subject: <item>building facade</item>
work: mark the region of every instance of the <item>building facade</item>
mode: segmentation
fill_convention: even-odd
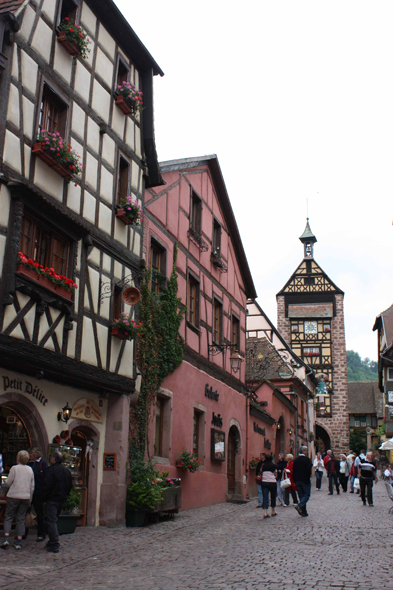
[[[1,152],[0,201],[0,263],[1,285],[0,330],[0,430],[2,454],[8,468],[15,460],[17,451],[31,445],[41,447],[46,459],[52,442],[62,447],[73,466],[73,482],[81,489],[84,514],[80,521],[91,525],[124,523],[129,410],[137,395],[133,341],[120,340],[112,332],[112,323],[122,312],[133,318],[136,311],[121,298],[124,287],[136,284],[141,271],[142,228],[129,224],[119,210],[123,199],[130,195],[142,206],[144,189],[162,183],[154,146],[152,76],[163,73],[111,0],[63,0],[0,2],[0,102],[0,148]],[[118,86],[127,81],[143,93],[144,111],[126,114],[118,103]],[[61,31],[68,22],[89,40],[87,56],[75,55],[75,46],[61,38]],[[69,144],[84,165],[80,175],[56,158],[59,149]],[[48,134],[56,144],[52,152],[43,135]]]
[[[349,439],[347,372],[344,320],[344,293],[331,280],[315,261],[313,252],[316,239],[311,230],[307,219],[306,228],[300,239],[304,247],[304,258],[283,288],[277,295],[277,328],[292,349],[314,372],[319,381],[316,393],[316,438],[320,450],[332,449],[335,453],[348,451]]]
[[[240,370],[232,371],[231,356],[245,356],[246,298],[255,297],[255,290],[218,161],[216,155],[160,163],[161,170],[166,186],[147,190],[145,197],[145,212],[144,241],[146,258],[152,272],[152,289],[159,294],[160,284],[158,277],[168,277],[172,268],[174,245],[178,243],[177,268],[179,289],[178,294],[187,309],[180,331],[184,344],[183,362],[164,382],[158,394],[149,437],[151,444],[150,453],[156,466],[176,477],[182,477],[182,507],[186,509],[231,500],[244,500],[247,494],[247,458],[248,422],[246,411],[245,362],[241,363]],[[184,449],[195,453],[201,460],[200,470],[194,474],[176,467],[176,461]]]
[[[373,331],[377,331],[378,343],[378,386],[380,391],[383,395],[384,401],[384,412],[386,436],[388,438],[393,437],[393,305],[381,313],[377,316],[373,327]]]

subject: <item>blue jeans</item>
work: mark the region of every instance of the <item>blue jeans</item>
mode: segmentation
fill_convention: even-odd
[[[295,482],[296,487],[298,492],[299,500],[298,506],[302,511],[306,511],[306,505],[309,499],[310,499],[311,491],[311,481],[307,483],[301,482]]]
[[[354,492],[354,483],[355,477],[356,476],[352,475],[350,477],[350,491],[353,492]]]
[[[315,471],[316,481],[316,487],[317,489],[321,489],[321,487],[323,472],[321,471]]]
[[[261,485],[257,484],[258,494],[258,503],[261,507],[262,506],[263,500],[262,489]]]
[[[276,501],[277,487],[276,483],[270,482],[262,482],[263,505],[263,509],[267,510],[269,506],[269,493],[270,495],[270,504],[272,509],[275,509],[276,505]]]

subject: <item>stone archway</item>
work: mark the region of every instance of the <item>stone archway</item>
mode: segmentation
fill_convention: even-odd
[[[330,432],[325,425],[321,425],[318,420],[316,423],[316,428],[315,449],[316,453],[320,452],[323,454],[334,446],[334,441],[332,436]]]
[[[42,450],[43,458],[48,461],[48,456],[49,440],[46,428],[42,418],[36,406],[27,398],[20,394],[11,392],[0,395],[0,407],[6,407],[13,411],[19,416],[25,427],[28,433],[30,445],[39,447]]]
[[[242,447],[241,430],[240,425],[237,420],[232,419],[229,424],[227,450],[227,483],[228,499],[233,499],[242,497]]]

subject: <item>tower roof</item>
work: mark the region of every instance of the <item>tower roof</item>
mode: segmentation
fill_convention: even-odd
[[[303,233],[298,239],[304,243],[306,241],[314,243],[317,242],[317,238],[315,236],[312,232],[309,223],[309,219],[307,216],[307,221],[305,229]]]

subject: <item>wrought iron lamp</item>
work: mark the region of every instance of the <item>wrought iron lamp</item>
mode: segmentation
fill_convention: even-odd
[[[294,433],[293,432],[291,428],[287,429],[287,431],[288,432],[290,436]]]
[[[58,416],[57,414],[58,421],[63,421],[61,422],[67,423],[69,420],[71,416],[71,414],[72,408],[68,405],[68,401],[66,405],[62,409],[62,411],[58,412]]]
[[[230,357],[231,369],[236,374],[240,369],[242,363],[244,359],[240,355],[237,350],[239,344],[219,344],[214,342],[208,345],[208,355],[211,356],[216,356],[216,355],[224,352],[224,350],[230,349],[230,350],[234,349]]]

